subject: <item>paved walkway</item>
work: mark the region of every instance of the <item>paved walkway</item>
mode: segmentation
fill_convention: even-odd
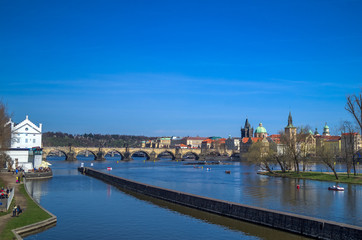
[[[16,183],[16,177],[21,175],[20,174],[16,175],[13,175],[13,173],[5,172],[1,172],[0,175],[1,180],[4,182],[4,186],[0,186],[1,187],[5,187],[14,188],[15,190],[14,194],[14,198],[16,205],[20,205],[22,209],[26,208],[27,207],[27,203],[26,199],[24,195],[20,193],[19,188],[19,184]],[[8,214],[0,217],[0,231],[1,233],[6,224],[12,217],[12,211]]]

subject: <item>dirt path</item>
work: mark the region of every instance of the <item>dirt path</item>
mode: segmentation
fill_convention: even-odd
[[[15,203],[16,205],[20,205],[23,209],[27,207],[27,203],[26,199],[23,194],[20,193],[19,188],[19,184],[16,183],[16,177],[21,175],[20,174],[16,175],[12,175],[14,174],[12,173],[5,172],[6,173],[1,172],[3,173],[0,173],[0,177],[4,183],[4,186],[0,186],[1,187],[6,187],[13,188],[15,189],[14,196]],[[12,217],[12,211],[8,214],[0,217],[0,231],[1,233],[6,224]]]

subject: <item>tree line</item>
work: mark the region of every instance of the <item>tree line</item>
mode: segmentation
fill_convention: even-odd
[[[298,174],[302,171],[306,171],[306,167],[311,163],[322,163],[333,172],[336,179],[338,179],[338,174],[336,170],[336,162],[341,163],[345,165],[346,170],[348,177],[352,174],[357,176],[357,167],[361,158],[357,138],[357,131],[362,132],[362,92],[357,95],[353,95],[347,96],[345,109],[352,115],[357,124],[357,127],[349,121],[344,121],[340,127],[341,136],[343,139],[341,142],[341,149],[336,150],[323,143],[321,144],[312,143],[313,140],[311,136],[309,127],[299,127],[297,131],[292,136],[280,131],[280,143],[269,142],[265,139],[253,144],[249,149],[246,158],[250,161],[257,164],[263,169],[273,174],[273,165],[278,165],[279,169],[284,173],[290,170],[294,171]]]
[[[69,146],[80,147],[120,147],[141,147],[143,141],[151,139],[156,139],[156,137],[137,136],[129,135],[107,134],[95,134],[91,133],[87,134],[71,134],[59,132],[45,132],[42,136],[43,147]]]

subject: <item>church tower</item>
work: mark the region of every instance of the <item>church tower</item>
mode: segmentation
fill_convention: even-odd
[[[248,137],[252,137],[253,135],[253,129],[248,121],[248,119],[247,117],[245,123],[244,128],[241,128],[241,138]]]
[[[330,130],[328,125],[327,124],[326,122],[325,124],[323,134],[323,136],[330,136]]]
[[[296,138],[297,130],[297,128],[293,125],[292,120],[292,116],[290,111],[289,113],[288,120],[288,124],[285,128],[285,133],[288,139]]]

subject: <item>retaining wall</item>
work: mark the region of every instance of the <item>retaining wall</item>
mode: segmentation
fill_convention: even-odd
[[[98,171],[93,169],[80,167],[78,170],[83,173],[99,179],[116,186],[150,196],[168,201],[190,207],[224,216],[254,223],[314,238],[323,239],[347,240],[362,239],[362,227],[345,224],[294,214],[250,206],[242,204],[215,199],[205,197],[158,187],[126,179]]]
[[[33,179],[48,178],[52,178],[53,174],[52,175],[52,171],[48,171],[50,172],[24,172],[24,177],[27,179]]]

